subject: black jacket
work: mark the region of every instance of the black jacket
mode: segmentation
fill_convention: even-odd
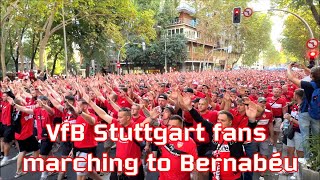
[[[213,131],[212,129],[214,125],[210,122],[202,118],[202,116],[193,108],[189,111],[192,117],[196,122],[201,123],[201,124],[205,129],[209,135],[210,139],[210,140],[212,143],[212,150],[209,151],[205,154],[209,157],[211,157],[213,153],[213,151],[217,149],[219,143],[211,141],[213,140]],[[230,156],[236,159],[238,159],[245,156],[242,145],[243,145],[243,142],[228,142],[229,147],[230,151]],[[257,124],[256,122],[254,123],[249,122],[248,125],[249,128],[253,129],[255,128]],[[244,137],[244,140],[246,136],[246,132],[243,137]]]

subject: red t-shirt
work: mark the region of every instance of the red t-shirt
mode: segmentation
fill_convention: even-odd
[[[6,101],[2,101],[1,105],[2,113],[1,111],[1,116],[2,124],[8,126],[12,125],[11,124],[11,109],[12,107],[10,103]]]
[[[213,175],[212,180],[218,180],[216,179],[225,180],[236,180],[240,178],[241,177],[241,173],[240,171],[236,172],[236,173],[232,171],[232,162],[228,162],[228,171],[225,170],[224,167],[225,166],[223,161],[219,162],[216,162],[216,167],[220,166],[218,167],[221,169],[217,171],[219,172],[213,172]],[[220,134],[219,143],[217,149],[219,146],[219,150],[217,150],[214,152],[214,156],[222,159],[226,159],[231,158],[230,148],[229,147],[228,142],[224,141],[223,140],[222,134]]]
[[[291,102],[291,101],[293,97],[293,93],[290,91],[287,92],[282,94],[282,98],[286,99],[286,102]]]
[[[216,111],[208,111],[204,114],[200,114],[203,118],[212,123],[215,124],[217,123],[218,112]],[[205,138],[203,142],[201,142],[196,138],[197,136],[197,132],[191,132],[193,133],[194,141],[197,143],[209,143],[210,141],[209,134],[205,131],[201,131],[201,137]],[[189,112],[185,112],[184,115],[185,121],[193,124],[193,128],[197,128],[197,124],[199,124],[194,120]]]
[[[252,101],[254,101],[258,100],[258,97],[255,95],[249,95],[249,99]]]
[[[122,141],[119,139],[116,143],[117,148],[116,149],[116,157],[121,159],[124,160],[128,158],[131,158],[138,159],[139,163],[138,162],[139,166],[140,166],[142,162],[141,161],[140,156],[141,158],[141,151],[140,146],[139,146],[133,141]],[[113,119],[111,123],[115,125],[116,128],[124,127],[122,126],[120,125],[116,119]],[[133,129],[135,128],[136,124],[138,124],[138,123],[131,121],[131,123],[126,127],[127,131],[129,127]],[[127,137],[127,133],[125,133],[124,137]]]
[[[76,124],[83,124],[84,126],[84,139],[81,141],[75,141],[74,143],[74,147],[77,148],[93,148],[97,146],[98,144],[96,140],[95,139],[95,133],[94,128],[95,126],[98,122],[98,118],[95,114],[91,113],[90,112],[90,116],[92,116],[95,120],[95,125],[90,125],[82,116],[78,116],[76,120]]]
[[[136,123],[141,123],[147,118],[143,116],[142,116],[139,114],[140,115],[136,118],[132,116],[132,120]]]
[[[266,93],[268,94],[264,94],[265,99],[266,98],[273,97],[273,94],[271,93]]]
[[[37,126],[38,139],[44,139],[41,134],[42,134],[42,128],[46,128],[46,124],[49,124],[52,128],[53,126],[53,121],[52,116],[50,116],[48,112],[46,110],[39,107],[35,109],[33,109],[34,116],[36,120]]]
[[[18,140],[24,140],[28,138],[33,135],[33,131],[34,123],[33,115],[30,115],[26,113],[22,112],[21,115],[21,130],[20,134],[16,133],[15,134],[15,139]]]
[[[221,109],[220,105],[217,103],[216,104],[215,109],[212,110],[220,111]]]
[[[122,97],[118,94],[117,104],[122,108],[124,107],[131,108],[131,104],[128,102],[126,98]]]
[[[168,158],[170,161],[170,170],[166,172],[164,171],[160,171],[159,174],[159,180],[190,180],[190,176],[191,172],[182,172],[181,169],[181,156],[177,156],[172,154],[165,146],[158,146],[161,150],[162,154],[161,158]],[[169,141],[168,143],[172,145],[177,150],[179,150],[193,156],[195,160],[198,158],[196,143],[191,139],[188,141]]]
[[[108,112],[107,113],[111,116],[116,119],[118,118],[118,112],[109,104],[108,100],[105,100],[104,105],[107,109]]]
[[[197,91],[195,94],[196,97],[205,98],[206,98],[206,95],[204,93]]]
[[[273,115],[271,111],[267,109],[265,109],[264,113],[259,117],[256,118],[257,122],[257,127],[262,127],[266,129],[266,136],[268,139],[269,135],[269,124],[272,124],[273,122]]]
[[[217,122],[218,115],[218,111],[208,111],[210,110],[206,111],[206,113],[202,114],[200,114],[202,117],[208,121],[209,121],[213,124],[216,124]]]
[[[243,128],[248,126],[248,116],[247,118],[246,114],[242,115],[239,113],[237,109],[230,109],[230,114],[231,112],[234,118],[232,122],[232,127],[235,128]]]
[[[77,117],[72,114],[72,112],[66,109],[65,108],[61,114],[62,114],[62,122],[69,122],[71,124],[76,123],[76,121]]]
[[[277,99],[277,100],[272,98],[272,97],[268,98],[267,99],[267,103],[269,103],[270,104],[272,108],[272,112],[275,118],[276,117],[280,117],[281,116],[282,118],[283,114],[282,109],[286,104],[286,100],[282,98]]]

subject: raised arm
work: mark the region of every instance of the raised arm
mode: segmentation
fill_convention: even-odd
[[[77,85],[79,91],[81,91],[83,99],[90,105],[100,118],[101,118],[109,124],[113,123],[112,122],[113,117],[112,117],[109,115],[102,109],[98,106],[92,101],[91,100],[89,96],[85,93],[84,89]]]
[[[293,64],[290,64],[287,69],[287,78],[292,82],[299,87],[301,87],[301,80],[300,80],[296,77],[294,76],[292,70]]]
[[[63,112],[64,108],[57,100],[49,95],[48,98],[54,107],[56,108],[61,112]]]
[[[8,102],[14,107],[18,110],[25,113],[29,114],[34,115],[33,109],[30,109],[23,106],[21,106],[17,104],[15,104],[13,99],[12,98],[8,98]]]

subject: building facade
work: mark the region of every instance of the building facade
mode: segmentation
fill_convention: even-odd
[[[184,34],[187,39],[187,47],[188,57],[181,67],[183,71],[193,71],[211,69],[215,68],[219,69],[223,69],[228,55],[225,48],[221,48],[218,42],[213,42],[213,41],[201,36],[201,31],[197,30],[198,20],[193,16],[196,12],[195,9],[190,6],[186,3],[181,3],[177,8],[178,13],[179,11],[179,16],[172,20],[169,26],[166,27],[167,38],[176,34]],[[168,63],[168,69],[170,66]]]

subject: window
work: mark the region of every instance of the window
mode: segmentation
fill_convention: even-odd
[[[173,36],[175,34],[175,30],[173,28],[172,33]]]
[[[183,34],[183,28],[180,28],[180,34]]]
[[[179,34],[179,29],[176,29],[176,34]]]
[[[200,38],[200,32],[197,32],[197,38]]]

